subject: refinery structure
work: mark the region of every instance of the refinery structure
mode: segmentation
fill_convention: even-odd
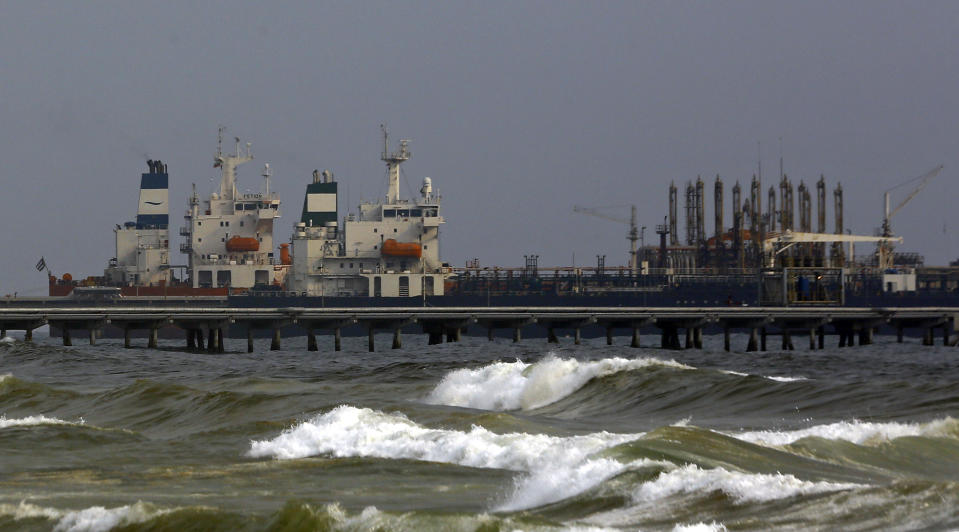
[[[443,263],[440,252],[441,199],[429,177],[423,178],[417,196],[405,199],[400,193],[401,165],[412,156],[407,139],[392,151],[386,129],[382,127],[386,193],[379,201],[359,203],[355,212],[342,213],[337,180],[332,172],[315,170],[307,183],[299,218],[294,221],[288,243],[286,235],[274,235],[275,223],[281,215],[280,198],[270,187],[272,170],[264,164],[260,192],[238,193],[238,167],[253,160],[251,145],[236,140],[232,153],[224,152],[222,127],[213,161],[220,172],[219,187],[201,198],[194,183],[180,232],[182,261],[170,256],[168,169],[161,161],[148,161],[149,171],[141,175],[137,219],[115,227],[116,254],[102,274],[76,281],[68,274],[50,277],[50,295],[65,296],[83,289],[111,287],[121,296],[170,297],[301,297],[304,303],[355,305],[408,304],[416,297],[423,305],[574,305],[645,306],[757,304],[764,305],[844,305],[894,296],[917,305],[954,296],[959,288],[959,268],[926,268],[918,254],[897,252],[893,246],[902,241],[892,233],[892,218],[941,170],[941,166],[911,181],[905,198],[893,207],[887,190],[880,232],[873,235],[853,235],[843,224],[843,191],[840,184],[830,187],[823,176],[813,183],[794,183],[782,170],[772,184],[764,189],[761,170],[745,191],[738,181],[727,194],[723,179],[687,181],[682,189],[670,183],[666,213],[642,213],[645,218],[662,219],[655,227],[658,240],[646,243],[646,226],[639,227],[636,206],[623,205],[615,212],[599,207],[574,207],[574,211],[626,224],[629,249],[625,266],[606,266],[604,256],[597,256],[596,266],[540,267],[537,255],[526,255],[521,267],[488,266],[473,258],[462,268]]]

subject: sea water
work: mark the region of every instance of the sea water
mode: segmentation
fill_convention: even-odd
[[[122,348],[122,341],[102,339],[94,346],[62,347],[56,338],[26,343],[19,338],[0,340],[0,530],[87,531],[128,530],[504,530],[946,529],[959,526],[959,349],[879,336],[875,345],[807,351],[724,352],[721,337],[707,337],[704,350],[666,351],[653,346],[655,339],[645,335],[642,348],[628,348],[628,338],[583,340],[583,346],[532,339],[518,343],[465,336],[462,342],[428,346],[425,336],[406,335],[404,349],[391,350],[389,335],[376,338],[380,352],[367,352],[367,338],[343,338],[343,351],[333,352],[331,338],[319,337],[320,352],[307,352],[305,338],[285,338],[283,351],[268,351],[268,341],[257,341],[255,353],[246,353],[246,341],[226,341],[226,354],[188,353],[180,341],[161,341],[160,349]],[[747,338],[734,336],[734,345],[743,348]]]

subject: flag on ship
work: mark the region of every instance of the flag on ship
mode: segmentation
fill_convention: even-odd
[[[41,271],[45,269],[46,269],[47,265],[46,265],[44,257],[41,257],[41,258],[36,265],[36,267],[37,271]]]

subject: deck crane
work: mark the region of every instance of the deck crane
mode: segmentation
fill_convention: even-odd
[[[629,230],[626,238],[630,241],[629,260],[629,266],[631,274],[635,276],[637,272],[637,264],[636,243],[639,238],[639,231],[637,227],[636,217],[636,205],[614,205],[590,208],[574,205],[572,210],[578,213],[591,215],[614,222],[625,223],[629,224]],[[606,214],[604,211],[610,209],[620,209],[621,208],[630,207],[630,218],[628,219],[619,216]]]
[[[882,236],[888,238],[892,236],[890,219],[897,213],[925,187],[945,166],[940,165],[920,176],[907,181],[888,189],[884,193],[884,215],[882,223]],[[879,267],[884,270],[893,267],[893,261],[892,244],[890,240],[886,240],[879,243]],[[899,188],[918,181],[920,183],[894,208],[890,210],[890,193]]]

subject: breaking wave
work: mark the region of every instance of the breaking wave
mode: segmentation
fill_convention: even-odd
[[[497,509],[508,510],[533,507],[570,497],[594,486],[626,469],[628,465],[614,459],[593,456],[600,451],[642,436],[602,433],[565,437],[520,433],[496,434],[476,425],[469,431],[425,428],[398,414],[388,414],[364,408],[341,406],[292,427],[272,440],[252,441],[247,456],[290,459],[322,455],[338,457],[371,457],[391,459],[412,459],[453,464],[470,467],[503,469],[526,473],[517,480],[513,495]]]
[[[12,427],[46,425],[83,425],[85,421],[81,420],[74,422],[67,421],[42,415],[30,416],[23,418],[8,419],[5,415],[0,415],[0,429]]]
[[[729,435],[741,440],[761,445],[772,446],[784,446],[808,437],[816,437],[831,440],[843,440],[859,445],[872,445],[908,436],[945,437],[959,437],[959,422],[950,416],[942,419],[924,423],[910,423],[888,422],[882,423],[858,421],[843,421],[791,431],[752,431]]]
[[[626,371],[631,371],[652,367],[669,367],[679,369],[695,369],[689,366],[670,360],[665,361],[653,358],[628,359],[620,358],[611,358],[595,361],[579,361],[575,359],[564,359],[552,355],[532,364],[517,360],[513,362],[497,362],[475,369],[459,369],[448,373],[426,398],[426,403],[497,411],[518,410],[530,410],[551,404],[577,391],[592,379]]]
[[[139,502],[129,505],[112,508],[97,506],[75,511],[61,510],[54,508],[43,507],[22,501],[19,505],[0,504],[0,516],[9,517],[16,521],[40,518],[58,521],[52,530],[56,532],[106,532],[116,527],[133,525],[143,523],[172,511],[159,509],[147,503]]]
[[[678,494],[707,494],[720,491],[731,498],[737,503],[756,502],[764,502],[797,496],[866,487],[864,485],[851,483],[815,482],[801,480],[790,474],[764,474],[733,471],[722,468],[702,469],[693,463],[662,473],[654,481],[643,483],[633,492],[634,500],[644,502],[660,500]]]

